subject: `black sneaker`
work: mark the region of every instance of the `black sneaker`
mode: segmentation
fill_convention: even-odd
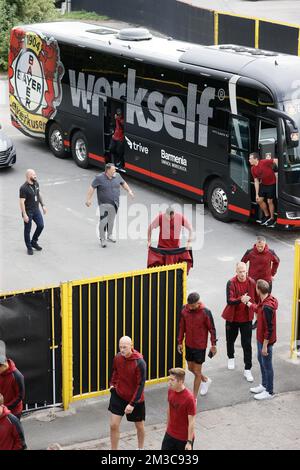
[[[262,225],[265,225],[266,223],[270,218],[270,216],[264,216],[261,218],[263,219],[256,221]]]
[[[33,255],[34,254],[32,248],[27,248],[27,254],[29,255]]]
[[[32,242],[31,244],[34,249],[38,251],[41,251],[42,249],[42,247],[35,242]]]
[[[271,228],[269,227],[274,227],[275,225],[275,220],[273,219],[269,219],[265,224],[265,226]]]

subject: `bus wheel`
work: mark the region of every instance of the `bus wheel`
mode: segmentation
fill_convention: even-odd
[[[78,166],[82,168],[86,168],[89,166],[88,149],[88,145],[87,140],[83,132],[79,131],[74,134],[74,135],[72,139],[72,154],[73,158]]]
[[[65,151],[64,145],[63,132],[61,128],[58,124],[54,123],[50,127],[48,134],[48,143],[51,150],[54,155],[59,158],[64,158],[68,155]]]
[[[229,212],[229,201],[226,187],[220,179],[215,179],[210,185],[208,191],[208,196],[207,198],[208,206],[214,218],[221,221],[226,222],[230,221]]]

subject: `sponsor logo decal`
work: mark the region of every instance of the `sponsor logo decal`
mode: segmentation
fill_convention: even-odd
[[[149,154],[149,148],[146,146],[145,146],[140,142],[131,141],[126,135],[125,138],[125,139],[130,149],[147,155]]]
[[[26,32],[19,28],[14,28],[11,34],[11,43],[9,57],[9,77],[10,107],[12,118],[19,127],[32,136],[40,136],[44,135],[47,121],[55,116],[57,108],[61,102],[62,97],[61,80],[64,73],[64,69],[60,60],[59,49],[56,41],[52,38],[46,38],[33,32]]]
[[[187,168],[188,162],[187,164],[187,159],[181,156],[178,156],[174,154],[167,152],[163,149],[161,149],[161,163],[164,165],[169,166],[173,170],[177,170],[185,172],[187,172]]]

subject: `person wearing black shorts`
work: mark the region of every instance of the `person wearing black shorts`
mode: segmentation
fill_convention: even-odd
[[[186,354],[186,358],[188,365],[188,369],[195,375],[193,392],[196,399],[200,387],[200,395],[206,395],[212,380],[202,374],[202,365],[205,361],[206,350],[208,339],[208,333],[210,333],[211,340],[210,357],[214,356],[217,352],[216,343],[216,332],[213,317],[211,311],[206,308],[202,302],[200,302],[200,295],[195,292],[188,295],[188,303],[183,307],[180,318],[178,340],[178,352],[182,355],[183,347],[183,340],[185,337]]]
[[[249,162],[251,166],[251,171],[254,181],[256,197],[256,201],[260,207],[264,215],[262,219],[257,221],[262,225],[273,227],[275,223],[275,207],[274,202],[276,199],[276,177],[274,167],[278,165],[278,159],[271,158],[271,154],[266,158],[260,160],[257,153],[254,152],[249,155]]]
[[[113,362],[113,370],[110,385],[111,396],[108,410],[111,412],[110,426],[111,446],[111,450],[117,450],[119,441],[119,430],[122,419],[125,414],[128,421],[134,422],[137,429],[138,449],[143,450],[145,434],[144,428],[145,414],[144,389],[146,376],[146,364],[141,353],[133,349],[131,338],[125,336],[120,339],[119,344],[120,353],[115,356]]]
[[[121,398],[117,393],[114,387],[110,388],[111,396],[108,410],[115,415],[123,417],[125,413],[126,407],[128,406],[129,402]],[[132,422],[140,422],[145,421],[145,401],[142,402],[135,405],[133,410],[131,414],[126,414],[127,421]]]

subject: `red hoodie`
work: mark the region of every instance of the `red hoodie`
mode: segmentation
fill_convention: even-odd
[[[274,344],[277,340],[276,333],[276,312],[278,308],[278,302],[276,298],[269,294],[264,300],[257,305],[252,305],[251,308],[257,312],[257,341],[263,345],[264,339],[268,340],[270,345]]]
[[[110,385],[114,387],[117,394],[124,400],[128,402],[133,406],[144,401],[144,389],[146,377],[146,364],[141,353],[133,349],[131,356],[126,358],[119,353],[114,357],[112,375]]]
[[[246,293],[250,296],[251,302],[255,303],[257,298],[256,289],[256,285],[255,281],[251,277],[247,277],[245,282],[240,282],[236,276],[228,281],[226,290],[227,296],[227,305],[223,311],[222,316],[226,321],[232,322],[236,322],[241,323],[251,321],[253,320],[254,314],[253,310],[248,308],[245,304],[241,302],[241,297]]]
[[[266,243],[264,250],[261,252],[258,251],[255,244],[252,249],[247,250],[243,257],[241,261],[246,263],[249,262],[249,276],[256,281],[262,279],[268,282],[272,281],[272,277],[275,276],[280,262],[280,260],[274,251],[269,249],[268,245]]]
[[[8,369],[0,374],[0,392],[3,396],[5,405],[13,414],[17,416],[21,414],[23,409],[23,402],[25,394],[24,377],[16,367],[14,363],[11,359],[7,360],[8,365]]]
[[[6,406],[2,405],[0,408],[0,450],[22,450],[26,449],[26,445],[22,426],[19,420],[13,415],[11,413]]]
[[[178,338],[178,344],[181,344],[185,335],[185,343],[189,348],[196,349],[206,349],[208,340],[208,332],[210,332],[212,346],[216,346],[216,331],[212,314],[201,302],[199,306],[196,310],[190,310],[187,305],[183,307],[180,318]]]

